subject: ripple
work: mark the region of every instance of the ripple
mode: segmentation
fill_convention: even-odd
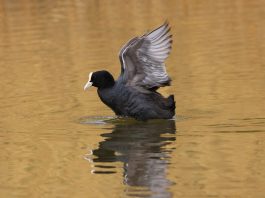
[[[103,125],[107,124],[116,119],[118,119],[117,117],[113,116],[85,116],[87,117],[82,117],[79,119],[79,123],[84,124],[102,125]]]
[[[99,125],[112,124],[133,124],[142,123],[144,122],[142,121],[135,120],[134,118],[128,117],[109,116],[86,116],[79,118],[78,122],[81,124]],[[157,119],[149,120],[146,122],[143,123],[159,123],[170,121],[183,121],[187,119],[188,119],[188,117],[182,116],[175,116],[171,119],[166,119],[168,120],[161,119]]]

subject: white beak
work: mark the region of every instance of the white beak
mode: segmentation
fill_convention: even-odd
[[[85,84],[84,89],[84,91],[88,89],[88,88],[92,86],[93,83],[89,81]]]

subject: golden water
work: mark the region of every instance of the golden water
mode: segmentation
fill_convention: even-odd
[[[252,197],[259,198],[265,196],[265,17],[265,0],[230,0],[124,1],[89,1],[85,0],[45,1],[15,1],[1,0],[0,5],[0,72],[1,76],[0,115],[0,198],[17,197],[64,197],[177,197]],[[167,62],[167,70],[173,80],[173,86],[160,90],[165,96],[174,93],[177,106],[177,117],[175,121],[143,123],[136,123],[131,120],[110,120],[114,115],[98,98],[95,87],[86,92],[82,90],[87,79],[89,72],[104,69],[110,70],[118,78],[120,66],[117,54],[122,45],[130,39],[160,25],[166,19],[170,22],[174,39],[173,50]]]

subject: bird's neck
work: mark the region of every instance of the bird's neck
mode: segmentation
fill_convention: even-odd
[[[111,82],[109,82],[104,84],[104,86],[102,86],[98,87],[98,90],[111,89],[115,86],[115,81]]]

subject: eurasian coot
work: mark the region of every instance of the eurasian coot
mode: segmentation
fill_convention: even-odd
[[[174,96],[172,95],[166,98],[156,91],[161,87],[170,85],[171,80],[166,71],[164,60],[168,57],[171,50],[172,41],[172,37],[168,23],[164,23],[163,25],[152,31],[147,33],[142,36],[131,39],[127,44],[123,46],[120,52],[119,57],[121,64],[121,73],[118,79],[115,81],[112,75],[107,71],[103,70],[90,73],[88,81],[84,87],[84,91],[91,86],[97,87],[98,94],[103,103],[104,103],[114,111],[116,115],[132,117],[138,120],[159,119],[171,119],[175,114],[175,105]]]

